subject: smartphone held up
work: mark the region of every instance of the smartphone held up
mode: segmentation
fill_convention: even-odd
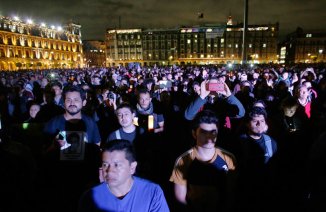
[[[222,82],[216,82],[214,83],[207,83],[206,86],[206,90],[209,91],[220,92],[224,91],[224,83]]]

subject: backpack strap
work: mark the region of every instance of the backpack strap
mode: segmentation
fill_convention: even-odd
[[[266,148],[267,148],[267,153],[266,153],[269,158],[273,156],[273,152],[271,139],[270,136],[269,136],[265,134],[263,134],[263,136]]]
[[[120,132],[119,129],[115,131],[115,133],[116,139],[120,140],[121,138]]]

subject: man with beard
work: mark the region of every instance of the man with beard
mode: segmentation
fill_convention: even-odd
[[[247,130],[244,134],[240,135],[240,138],[236,145],[237,145],[236,149],[233,151],[239,163],[239,178],[238,203],[239,209],[247,211],[275,211],[271,205],[276,206],[273,202],[273,199],[278,195],[274,195],[275,188],[274,184],[275,176],[275,161],[277,149],[277,145],[276,141],[266,134],[268,127],[266,122],[267,114],[264,108],[258,107],[253,107],[247,115],[245,122]]]
[[[82,108],[86,103],[86,96],[85,92],[82,88],[72,85],[74,86],[69,86],[64,89],[63,97],[64,101],[65,113],[57,116],[53,118],[46,123],[44,127],[44,132],[49,135],[53,136],[57,135],[60,131],[82,131],[86,132],[86,138],[87,138],[85,142],[100,145],[100,136],[98,128],[96,122],[90,117],[86,115],[81,112]],[[62,148],[66,142],[62,139],[57,140]]]
[[[46,189],[40,191],[45,199],[41,201],[45,207],[49,205],[54,205],[49,211],[58,211],[62,207],[66,211],[77,211],[78,199],[82,192],[91,185],[97,183],[98,168],[100,164],[98,157],[100,153],[100,134],[96,122],[90,117],[80,112],[86,103],[86,95],[84,90],[80,86],[73,85],[65,87],[63,93],[65,113],[61,115],[56,116],[47,122],[44,127],[44,131],[48,139],[49,143],[45,149],[45,153],[42,159],[44,177],[42,178],[51,186],[46,186]],[[75,133],[80,135],[80,150],[77,154],[71,154],[66,157],[62,157],[63,153],[71,152],[73,145],[68,143],[69,136]],[[59,196],[64,200],[59,204],[53,204],[53,199]]]
[[[54,206],[49,211],[58,211],[62,207],[66,211],[76,211],[79,197],[83,191],[91,185],[97,183],[98,179],[98,168],[101,162],[97,156],[100,154],[100,134],[96,122],[90,117],[81,112],[83,107],[86,103],[86,93],[80,86],[72,85],[64,88],[63,94],[65,113],[57,116],[45,123],[44,132],[47,137],[46,141],[50,143],[45,144],[45,153],[42,159],[42,168],[44,175],[42,180],[51,186],[43,186],[41,191],[42,195],[42,203],[46,208],[49,204]],[[84,145],[78,155],[72,153],[66,157],[61,157],[65,153],[70,151],[74,146],[66,142],[74,132],[81,136],[79,145]],[[52,200],[59,196],[64,200],[58,204],[53,204]]]

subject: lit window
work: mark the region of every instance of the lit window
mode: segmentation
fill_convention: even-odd
[[[252,48],[252,44],[249,44],[249,48]]]
[[[222,43],[224,43],[224,39],[222,37],[221,42]]]
[[[187,44],[190,44],[191,42],[191,40],[189,39],[187,39]]]
[[[266,43],[264,43],[263,46],[263,48],[266,48]]]
[[[235,48],[238,48],[238,44],[235,44]]]

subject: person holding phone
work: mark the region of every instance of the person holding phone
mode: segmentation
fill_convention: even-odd
[[[188,105],[185,111],[185,118],[190,121],[193,120],[197,113],[204,109],[209,109],[215,112],[220,120],[219,125],[220,133],[222,137],[226,135],[224,134],[231,131],[231,119],[238,119],[244,117],[245,113],[245,110],[242,104],[231,92],[228,86],[221,78],[217,77],[211,77],[210,79],[202,81],[200,91],[200,95]]]
[[[101,93],[98,97],[100,104],[96,109],[96,113],[98,117],[98,119],[97,124],[100,131],[101,139],[102,142],[106,140],[109,134],[112,132],[119,126],[115,116],[115,111],[117,107],[117,104],[116,99],[117,95],[107,88],[104,88]]]
[[[46,122],[43,130],[47,137],[49,144],[45,145],[44,154],[42,161],[45,165],[41,168],[49,185],[41,191],[45,198],[41,201],[44,206],[52,205],[50,211],[58,211],[62,210],[69,211],[77,211],[78,199],[82,192],[90,185],[97,183],[97,175],[100,162],[97,157],[100,152],[100,142],[101,140],[97,124],[94,119],[81,112],[86,103],[86,93],[82,88],[76,85],[72,85],[64,88],[63,95],[64,101],[65,113],[57,116]],[[59,205],[53,204],[53,200],[58,198],[59,195],[62,200]],[[79,136],[78,140],[80,144],[76,145],[72,140],[77,141],[77,135]],[[75,134],[75,139],[70,136]],[[72,152],[76,146],[76,152]],[[59,134],[63,134],[61,138]]]
[[[78,86],[71,86],[65,87],[63,95],[64,101],[65,113],[61,115],[56,116],[47,122],[44,127],[44,131],[47,135],[54,136],[58,134],[58,132],[63,131],[71,130],[76,131],[85,131],[87,136],[87,142],[99,145],[101,140],[98,128],[96,122],[90,117],[82,113],[82,109],[86,102],[86,95],[84,90]],[[60,140],[56,139],[60,146],[66,145],[65,144],[64,140]],[[67,129],[68,126],[71,126],[71,129]]]

